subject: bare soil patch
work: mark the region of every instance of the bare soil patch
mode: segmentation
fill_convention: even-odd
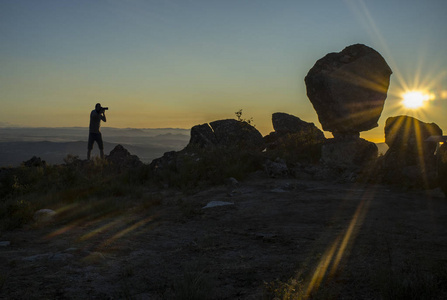
[[[0,233],[0,241],[9,241],[11,245],[0,247],[0,299],[249,299],[298,298],[298,290],[312,299],[386,299],[394,288],[393,279],[408,275],[411,284],[423,284],[417,292],[423,294],[433,284],[433,294],[426,295],[435,299],[446,299],[447,270],[447,201],[440,190],[420,191],[405,191],[389,186],[262,178],[257,177],[247,180],[232,188],[226,186],[212,187],[193,195],[187,195],[174,191],[164,191],[160,205],[146,209],[132,208],[119,215],[86,220],[59,220],[45,226],[33,226]],[[229,205],[204,208],[211,201],[229,202]]]

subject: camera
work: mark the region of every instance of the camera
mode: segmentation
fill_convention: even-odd
[[[104,111],[110,109],[107,107],[101,107],[101,111]]]

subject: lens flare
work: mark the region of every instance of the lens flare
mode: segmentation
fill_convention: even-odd
[[[406,92],[403,96],[403,100],[402,102],[405,107],[411,109],[416,109],[422,107],[425,103],[427,101],[431,99],[431,95],[427,93],[425,93],[421,91],[408,91],[410,92]]]

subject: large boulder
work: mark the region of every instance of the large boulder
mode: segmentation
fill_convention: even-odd
[[[191,128],[190,140],[189,144],[197,145],[198,146],[202,148],[204,148],[217,145],[217,140],[215,135],[214,134],[213,130],[208,123],[204,123],[206,124],[197,125]]]
[[[447,198],[447,144],[445,141],[440,147],[437,154],[438,157],[437,162],[438,183],[446,198]]]
[[[272,124],[275,131],[278,135],[283,135],[287,134],[300,133],[313,136],[315,139],[323,141],[325,140],[324,133],[313,124],[315,123],[310,123],[303,121],[299,118],[290,114],[277,112],[272,115]]]
[[[381,162],[381,173],[383,183],[397,184],[415,188],[433,188],[438,185],[437,176],[437,166],[435,152],[438,143],[434,141],[426,141],[431,136],[442,136],[442,130],[434,123],[426,123],[409,116],[397,116],[388,118],[385,125],[385,141],[389,148]]]
[[[256,150],[260,151],[264,149],[265,145],[262,135],[256,128],[246,122],[232,119],[228,119],[224,120],[220,120],[212,122],[208,124],[196,125],[191,130],[191,137],[188,146],[197,146],[201,148],[216,147],[233,148],[237,148],[245,150]]]
[[[375,143],[370,142],[360,138],[351,138],[345,139],[333,138],[335,139],[330,139],[322,146],[321,161],[324,164],[332,168],[345,172],[345,171],[352,172],[360,172],[377,158],[378,154],[378,149]]]
[[[431,136],[442,136],[442,130],[436,123],[426,123],[409,116],[397,116],[388,118],[385,125],[385,142],[389,148],[388,152],[397,152],[400,159],[404,160],[406,165],[411,165],[416,164],[421,161],[421,157],[425,159],[433,157],[435,151],[438,143],[434,141],[425,141]]]
[[[369,130],[377,126],[385,101],[392,71],[382,56],[376,50],[361,44],[356,44],[347,47],[339,53],[330,53],[316,62],[305,78],[305,82],[307,90],[307,95],[316,111],[320,122],[324,130],[332,132],[335,138],[339,135],[358,135],[359,132]]]
[[[266,147],[268,152],[273,151],[275,155],[292,162],[300,161],[301,162],[310,162],[315,163],[320,159],[321,145],[326,139],[323,132],[312,123],[306,122],[295,116],[284,113],[274,113],[272,116],[272,123],[275,131],[264,137]]]

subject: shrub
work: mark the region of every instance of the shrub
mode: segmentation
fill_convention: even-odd
[[[214,286],[213,279],[207,271],[200,262],[194,262],[185,265],[184,270],[182,275],[174,284],[175,299],[182,300],[199,300],[214,299]]]
[[[32,204],[28,201],[22,198],[18,198],[16,199],[10,199],[4,203],[0,204],[0,219],[3,220],[3,227],[6,229],[13,229],[21,227],[32,219],[35,209]]]
[[[228,178],[233,177],[239,180],[244,179],[248,174],[261,169],[265,158],[260,152],[240,150],[239,148],[217,147],[206,149],[189,147],[188,149],[177,153],[175,157],[170,161],[159,168],[152,169],[152,180],[162,185],[166,184],[172,187],[179,188],[184,191],[193,190],[204,185],[214,185],[224,183]]]
[[[137,172],[132,170],[127,173],[119,172],[106,162],[98,159],[91,161],[82,161],[73,156],[67,156],[64,165],[28,167],[23,166],[16,168],[2,169],[0,180],[0,224],[2,228],[13,229],[22,226],[30,221],[35,211],[42,208],[50,208],[55,210],[66,207],[71,207],[72,213],[64,212],[65,216],[70,218],[83,217],[94,217],[100,215],[123,213],[131,205],[135,204],[148,209],[161,203],[159,199],[153,201],[144,196],[145,181],[137,176],[143,174],[148,178],[147,172],[148,168],[143,168]],[[149,204],[140,204],[144,201],[149,201]],[[133,201],[128,201],[129,197]]]
[[[282,158],[288,162],[293,163],[301,162],[308,163],[317,163],[321,157],[321,149],[324,141],[311,132],[298,132],[296,133],[288,133],[278,137],[274,136],[267,136],[267,143],[270,144],[267,153],[270,157],[274,159],[278,157]]]

